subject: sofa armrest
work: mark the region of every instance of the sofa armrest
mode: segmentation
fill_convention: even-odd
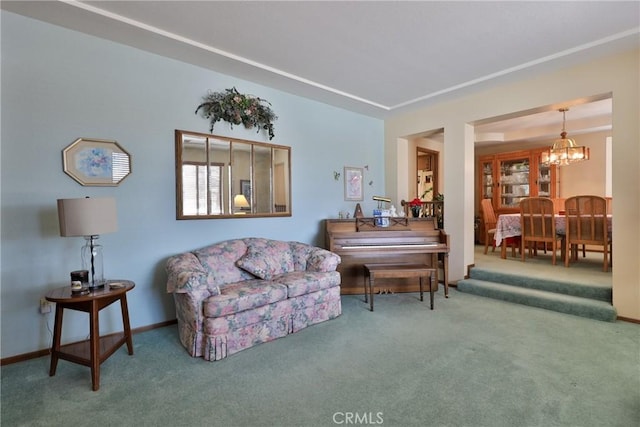
[[[340,256],[326,249],[315,247],[310,253],[307,262],[307,271],[326,272],[335,271],[341,262]]]
[[[188,252],[182,254],[176,255],[169,258],[166,263],[167,281],[167,293],[187,293],[196,290],[202,290],[207,289],[211,295],[219,295],[219,289],[208,272],[202,265],[193,253]]]

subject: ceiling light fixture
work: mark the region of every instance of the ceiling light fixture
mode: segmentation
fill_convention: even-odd
[[[541,159],[541,163],[549,165],[557,165],[559,166],[585,160],[589,160],[589,147],[578,146],[574,140],[567,138],[567,133],[565,129],[566,121],[565,113],[570,109],[561,107],[558,111],[563,113],[563,125],[561,134],[561,138],[554,141],[553,146],[542,152]]]

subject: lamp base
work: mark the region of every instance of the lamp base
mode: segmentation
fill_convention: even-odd
[[[87,289],[89,289],[91,291],[98,289],[102,289],[105,287],[106,281],[101,281],[103,282],[94,283],[96,284],[89,283]]]
[[[88,288],[92,290],[95,289],[103,288],[106,281],[104,278],[103,261],[103,255],[102,246],[96,243],[96,240],[100,237],[96,235],[85,236],[86,242],[81,251],[83,268],[89,272]]]

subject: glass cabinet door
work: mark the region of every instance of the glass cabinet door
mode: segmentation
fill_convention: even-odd
[[[503,160],[499,160],[499,171],[500,175],[499,180],[500,185],[499,208],[509,208],[513,209],[518,208],[521,200],[530,196],[529,176],[530,164],[529,157],[522,157],[513,159]]]
[[[552,171],[552,166],[539,163],[538,166],[538,174],[536,182],[537,190],[537,195],[540,197],[553,197],[554,195],[552,189],[552,180],[553,176]]]
[[[492,199],[494,194],[493,190],[495,186],[494,177],[494,163],[492,159],[491,160],[481,161],[481,199]]]
[[[539,154],[535,157],[538,168],[538,173],[536,177],[536,187],[539,197],[548,197],[552,198],[556,197],[555,184],[554,182],[556,178],[556,165],[546,165],[542,162]]]

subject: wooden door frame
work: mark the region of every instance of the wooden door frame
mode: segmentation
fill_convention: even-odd
[[[428,155],[431,161],[431,168],[433,179],[433,197],[435,200],[435,196],[439,194],[438,187],[438,178],[439,152],[421,147],[416,147],[416,173],[415,177],[419,176],[418,175],[418,158],[421,152]],[[416,184],[416,193],[418,192],[418,187]],[[420,198],[420,194],[415,195]]]

